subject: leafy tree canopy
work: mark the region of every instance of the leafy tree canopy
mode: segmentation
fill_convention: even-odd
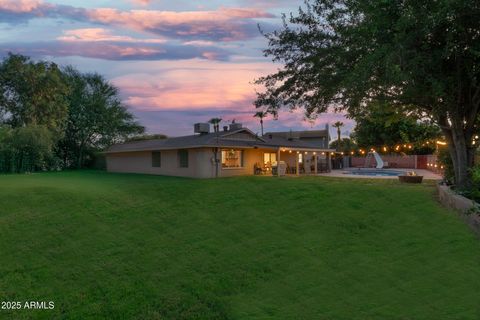
[[[67,167],[75,166],[82,167],[85,162],[85,153],[91,155],[95,152],[106,148],[114,143],[124,141],[130,137],[144,132],[144,128],[137,123],[134,117],[122,102],[119,95],[118,89],[98,74],[84,74],[71,67],[61,69],[55,63],[42,61],[34,62],[30,58],[20,55],[9,54],[0,64],[0,126],[0,172],[18,172],[49,168],[56,169],[60,166]]]
[[[67,116],[68,104],[66,97],[69,91],[69,87],[63,78],[62,72],[57,65],[51,62],[33,62],[27,57],[19,55],[9,54],[0,64],[0,114],[2,122],[9,124],[13,127],[18,127],[30,125],[44,125],[49,129],[55,131],[57,135],[62,132]]]
[[[342,138],[339,145],[338,140],[336,140],[332,141],[329,146],[331,149],[335,149],[340,152],[344,152],[346,154],[350,153],[352,151],[356,151],[357,147],[357,144],[352,139],[348,138]]]
[[[355,117],[356,125],[353,135],[359,147],[364,148],[368,148],[375,147],[376,150],[380,150],[384,146],[392,147],[392,146],[405,143],[414,145],[412,151],[416,153],[432,153],[435,149],[435,144],[431,144],[427,145],[425,142],[440,138],[441,134],[439,127],[427,121],[417,121],[413,116],[408,116],[403,112],[384,104],[372,104],[369,109],[364,110]]]
[[[149,140],[158,140],[165,139],[169,138],[165,135],[163,134],[142,134],[138,135],[135,135],[130,137],[125,141],[128,142],[140,141]]]
[[[68,118],[65,137],[61,144],[63,149],[68,153],[63,156],[69,156],[75,158],[76,165],[80,168],[83,164],[83,158],[85,150],[90,149],[102,149],[114,143],[126,140],[129,136],[144,133],[144,127],[139,125],[132,114],[128,112],[126,106],[122,103],[118,93],[118,89],[111,84],[98,74],[83,74],[71,67],[65,69],[65,76],[69,85],[72,89],[67,97],[69,103]]]

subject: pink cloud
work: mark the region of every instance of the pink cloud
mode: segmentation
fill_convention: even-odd
[[[245,39],[251,36],[252,26],[246,28],[243,20],[259,18],[269,18],[274,17],[270,14],[256,9],[222,8],[215,11],[196,11],[180,12],[148,10],[138,10],[122,11],[111,8],[90,9],[87,13],[88,19],[91,21],[110,25],[114,25],[126,27],[139,31],[144,31],[175,36],[185,36],[189,37],[205,35],[225,41]]]
[[[259,35],[254,19],[265,18],[273,18],[273,15],[260,9],[250,8],[228,8],[222,7],[216,10],[182,11],[183,12],[151,10],[120,10],[113,8],[104,8],[90,9],[50,3],[37,0],[0,0],[0,14],[7,16],[4,20],[13,23],[30,19],[34,17],[51,17],[90,22],[99,24],[117,26],[143,32],[155,34],[170,38],[183,38],[187,40],[206,40],[225,41],[242,40],[255,37]]]
[[[57,40],[64,41],[82,41],[99,42],[97,41],[115,42],[152,43],[164,43],[167,41],[164,39],[152,39],[134,38],[129,36],[115,35],[109,30],[102,28],[84,28],[78,29],[68,30],[64,31],[62,36],[58,37],[57,36]]]
[[[0,0],[0,7],[2,10],[9,11],[13,13],[29,13],[34,11],[40,8],[43,4],[43,2],[38,0]]]
[[[126,75],[113,78],[112,82],[119,87],[124,101],[134,113],[139,115],[141,121],[145,122],[152,132],[161,132],[171,135],[191,134],[191,124],[201,121],[206,121],[213,117],[220,117],[224,119],[225,123],[234,119],[249,127],[255,132],[260,132],[259,121],[252,116],[256,110],[253,104],[255,98],[254,85],[250,82],[260,74],[267,74],[273,72],[277,66],[267,62],[222,62],[190,60],[180,62],[157,63],[153,64],[149,62],[135,63],[130,69],[124,70]],[[270,115],[265,121],[266,130],[277,130],[323,128],[326,123],[332,123],[338,120],[343,121],[346,125],[344,131],[350,131],[353,126],[353,121],[347,119],[341,114],[323,114],[313,121],[307,121],[302,110],[290,111],[282,109],[276,122]],[[169,121],[175,121],[175,125],[170,124]]]
[[[235,106],[243,110],[251,110],[253,100],[255,96],[254,88],[251,82],[261,72],[271,71],[275,67],[268,63],[260,63],[242,64],[222,62],[193,60],[188,60],[181,63],[168,63],[158,70],[141,67],[149,72],[141,73],[137,72],[113,79],[114,83],[119,86],[127,104],[139,110],[201,110],[205,108],[216,109],[225,109]]]

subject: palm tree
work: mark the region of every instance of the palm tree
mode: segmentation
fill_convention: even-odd
[[[340,151],[341,135],[341,129],[344,125],[344,123],[340,121],[337,121],[331,126],[337,129],[337,151]]]
[[[263,111],[259,111],[255,113],[254,116],[255,117],[260,119],[261,129],[261,133],[262,137],[264,135],[263,120],[268,114],[267,112]]]
[[[214,129],[214,132],[219,132],[219,125],[222,120],[221,118],[213,118],[209,120],[208,123],[212,124]]]

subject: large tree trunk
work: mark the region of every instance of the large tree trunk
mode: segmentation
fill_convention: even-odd
[[[460,126],[452,125],[450,129],[444,131],[447,141],[449,151],[453,164],[455,176],[455,186],[460,189],[468,188],[470,185],[470,179],[469,170],[474,164],[474,152],[470,146],[471,142],[471,137],[467,133],[466,135],[464,129]]]

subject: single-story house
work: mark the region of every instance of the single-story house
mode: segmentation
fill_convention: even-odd
[[[269,132],[262,136],[258,136],[237,122],[224,127],[222,131],[210,132],[210,124],[195,124],[195,135],[153,140],[137,141],[114,145],[106,151],[107,170],[111,172],[137,173],[202,178],[225,177],[243,175],[266,174],[310,174],[330,170],[330,155],[336,151],[328,148],[329,138],[328,126],[325,130],[305,131]]]

